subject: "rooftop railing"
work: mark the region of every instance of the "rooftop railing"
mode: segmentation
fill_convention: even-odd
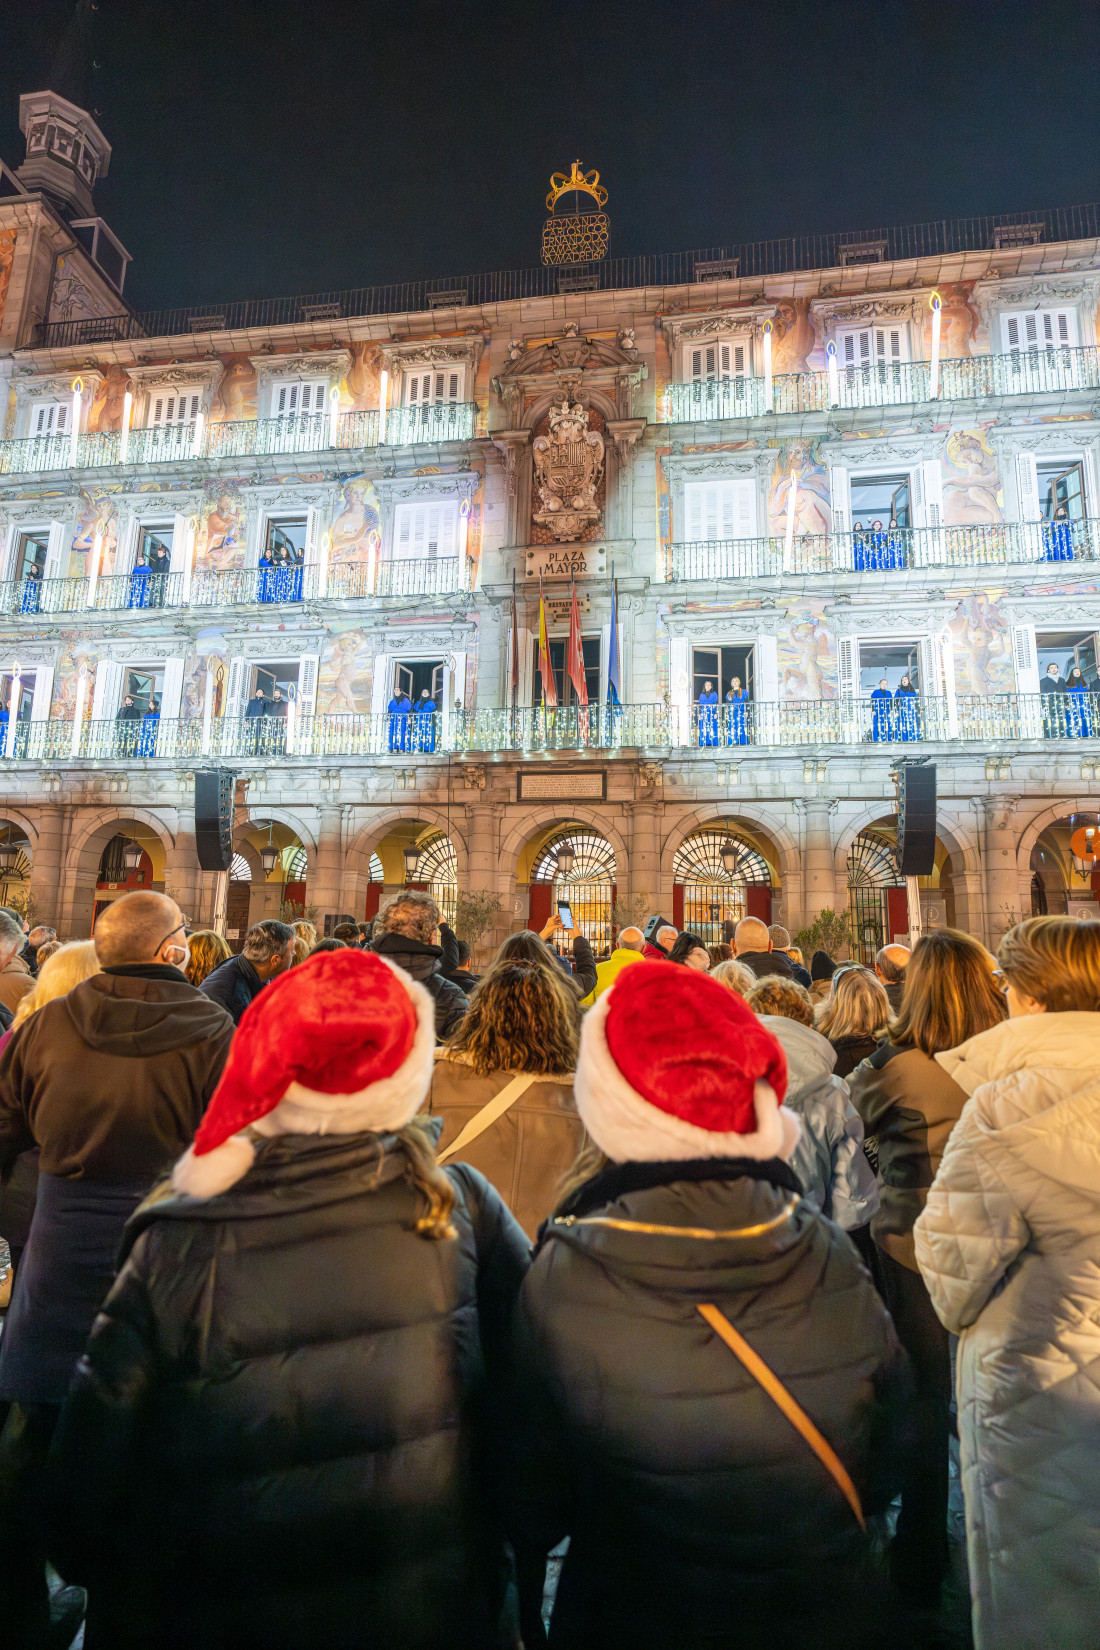
[[[669,556],[669,578],[676,581],[834,574],[841,572],[895,572],[934,568],[1019,565],[1100,560],[1100,520],[1084,519],[1049,524],[1041,521],[969,524],[919,529],[885,529],[793,537],[788,555],[785,536],[700,541],[672,544]]]
[[[489,708],[432,713],[300,716],[292,703],[285,717],[118,720],[52,720],[18,724],[12,758],[50,763],[74,760],[245,760],[493,753],[639,749],[697,751],[721,762],[751,748],[817,749],[824,746],[904,748],[925,743],[1044,741],[1072,744],[1100,737],[1100,695],[1086,695],[892,696],[745,703],[712,707],[650,705]]]
[[[685,252],[614,258],[566,269],[551,266],[395,283],[305,295],[146,311],[126,311],[110,316],[45,323],[36,328],[36,345],[61,349],[108,341],[324,322],[356,317],[430,310],[440,306],[492,304],[574,290],[580,277],[588,290],[611,290],[708,282],[728,276],[757,277],[793,272],[1094,238],[1100,234],[1100,208],[1094,205],[937,220],[922,224],[764,240]]]
[[[0,441],[0,475],[36,473],[59,470],[141,465],[332,451],[431,444],[472,439],[476,428],[477,408],[475,403],[445,403],[434,406],[390,408],[383,432],[378,410],[345,414],[337,419],[334,445],[327,414],[208,424],[198,432],[192,423],[131,430],[124,444],[121,432],[99,432],[72,437],[59,435]]]

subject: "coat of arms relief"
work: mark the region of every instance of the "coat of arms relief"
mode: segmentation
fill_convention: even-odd
[[[533,513],[533,522],[547,529],[559,543],[577,540],[601,518],[596,496],[604,470],[605,446],[603,435],[589,428],[589,412],[566,394],[561,403],[552,406],[548,418],[548,434],[537,436],[532,445],[538,507]]]

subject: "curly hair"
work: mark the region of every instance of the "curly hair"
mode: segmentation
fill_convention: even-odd
[[[188,958],[185,970],[185,976],[189,983],[196,987],[200,986],[212,971],[231,956],[231,950],[225,939],[213,930],[198,930],[191,933],[188,939]]]
[[[808,991],[796,981],[782,976],[770,975],[759,979],[746,996],[747,1005],[758,1015],[771,1015],[787,1018],[810,1027],[814,1025],[814,1008]]]
[[[480,1076],[502,1071],[566,1074],[576,1070],[581,1011],[576,994],[562,970],[551,961],[549,967],[537,959],[497,958],[472,992],[468,1013],[447,1043],[448,1051],[464,1058]]]

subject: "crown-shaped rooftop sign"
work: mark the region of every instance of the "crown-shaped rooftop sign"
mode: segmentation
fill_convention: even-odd
[[[607,191],[600,183],[599,171],[594,170],[584,173],[580,160],[574,160],[570,174],[559,172],[552,174],[545,202],[552,216],[545,221],[542,240],[542,263],[558,266],[592,263],[607,256],[610,221],[603,212],[580,213],[578,204],[572,212],[563,211],[559,217],[555,215],[559,201],[565,196],[587,195],[601,208],[607,203]]]

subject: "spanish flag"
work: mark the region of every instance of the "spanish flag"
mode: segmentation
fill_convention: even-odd
[[[543,704],[547,706],[556,707],[558,702],[556,683],[548,644],[545,603],[540,575],[539,622],[538,640],[539,654],[539,668],[542,682]]]

